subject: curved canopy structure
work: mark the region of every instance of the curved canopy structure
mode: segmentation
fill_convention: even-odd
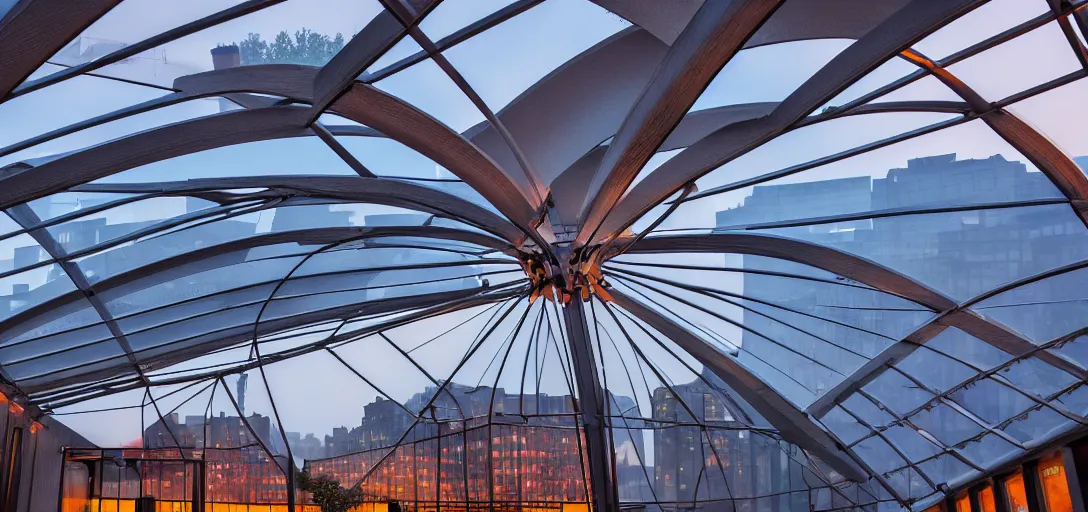
[[[0,509],[40,510],[128,499],[311,509],[321,503],[307,482],[327,477],[358,499],[423,510],[533,507],[590,510],[924,510],[1085,433],[1088,418],[1088,146],[1088,2],[1064,0],[503,0],[204,0],[166,5],[157,0],[0,1],[0,386],[6,410]],[[23,464],[35,491],[12,492]],[[19,424],[46,441],[23,441]],[[13,458],[25,443],[36,457]]]

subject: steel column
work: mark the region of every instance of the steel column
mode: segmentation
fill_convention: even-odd
[[[578,393],[578,403],[583,422],[583,430],[586,441],[591,489],[591,499],[594,512],[613,512],[619,510],[611,460],[613,456],[610,447],[608,432],[604,424],[607,395],[600,383],[595,357],[593,353],[589,327],[584,304],[580,298],[580,293],[576,293],[574,299],[563,308],[565,325],[571,350],[575,381]]]
[[[1072,506],[1074,512],[1085,512],[1084,488],[1080,474],[1084,468],[1078,467],[1076,454],[1072,446],[1068,445],[1061,447],[1062,459]]]
[[[1044,501],[1042,495],[1042,491],[1038,475],[1038,461],[1031,461],[1022,465],[1022,474],[1026,499],[1029,512],[1045,512],[1043,505]]]

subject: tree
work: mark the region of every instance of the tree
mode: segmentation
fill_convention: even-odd
[[[364,495],[358,487],[347,489],[341,487],[338,481],[326,475],[321,475],[315,478],[306,471],[302,471],[298,475],[299,488],[304,491],[310,493],[312,501],[321,508],[322,512],[347,512],[364,501]]]
[[[333,38],[302,27],[292,38],[287,31],[281,31],[269,42],[263,39],[256,33],[251,33],[238,44],[241,64],[246,65],[273,63],[315,65],[319,66],[324,64],[343,48],[345,41],[343,35],[338,32]]]
[[[240,60],[243,65],[253,64],[263,62],[268,49],[268,44],[260,38],[260,35],[255,33],[249,33],[246,39],[237,44],[239,48]]]

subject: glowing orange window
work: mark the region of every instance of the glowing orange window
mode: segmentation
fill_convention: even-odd
[[[978,492],[978,499],[981,512],[996,512],[995,499],[992,486],[987,486]]]
[[[1073,512],[1072,504],[1068,486],[1068,481],[1064,470],[1061,453],[1057,452],[1040,460],[1038,468],[1039,476],[1045,500],[1045,511],[1050,512]]]
[[[1009,508],[1009,512],[1028,512],[1028,506],[1024,484],[1023,475],[1018,473],[1008,478],[1005,482],[1005,490],[1008,501]]]
[[[969,496],[965,494],[955,499],[955,504],[956,512],[972,512],[971,507]]]

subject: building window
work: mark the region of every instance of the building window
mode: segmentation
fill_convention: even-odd
[[[969,495],[965,494],[955,499],[955,512],[972,512],[970,500]]]
[[[978,492],[978,500],[981,512],[996,512],[995,498],[993,493],[993,489],[991,486],[987,486]]]
[[[1009,512],[1028,512],[1028,508],[1023,476],[1022,474],[1018,473],[1007,478],[1004,485],[1008,503]]]
[[[1044,497],[1046,512],[1073,512],[1072,502],[1069,491],[1067,478],[1062,459],[1061,452],[1056,452],[1040,460],[1038,467],[1039,477]]]

